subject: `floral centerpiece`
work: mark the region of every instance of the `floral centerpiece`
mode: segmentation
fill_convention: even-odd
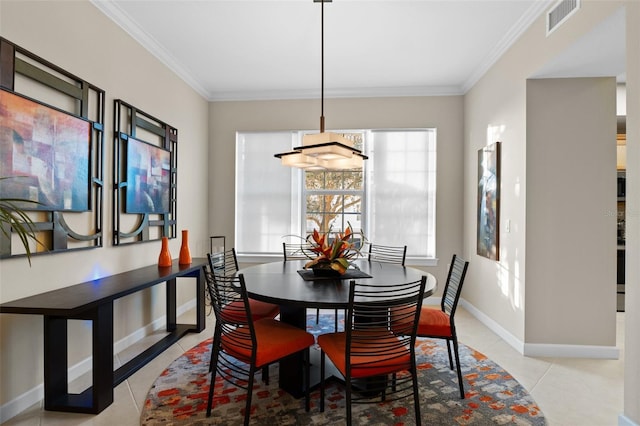
[[[333,239],[329,238],[330,232],[324,234],[315,229],[306,239],[310,246],[310,251],[317,256],[305,264],[304,268],[313,270],[318,275],[341,275],[345,273],[349,267],[352,259],[359,255],[359,251],[353,240],[354,234],[350,225],[341,233],[337,233]]]

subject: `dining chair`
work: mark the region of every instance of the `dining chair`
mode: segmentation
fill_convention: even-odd
[[[317,255],[311,251],[311,246],[308,242],[289,243],[283,242],[283,253],[284,261],[299,260],[310,260]],[[316,310],[316,324],[318,324],[320,316],[320,310],[318,307]],[[338,310],[335,310],[335,330],[337,330],[337,324],[338,320],[337,314]]]
[[[451,342],[454,350],[461,399],[465,398],[458,347],[458,341],[454,318],[468,267],[470,263],[454,254],[452,259],[439,309],[425,306],[421,310],[418,325],[417,335],[421,337],[436,338],[445,339],[447,343],[448,354],[450,363],[450,368],[453,369]]]
[[[244,277],[242,273],[229,276],[211,274],[212,280],[212,298],[216,321],[212,348],[213,366],[209,390],[206,415],[210,418],[213,407],[213,399],[215,391],[215,380],[218,375],[224,380],[247,391],[244,415],[244,426],[248,425],[251,413],[251,405],[255,371],[291,355],[302,354],[304,369],[304,391],[306,412],[310,409],[309,390],[309,349],[315,342],[313,335],[301,329],[271,318],[252,320],[253,315],[247,294]]]
[[[456,368],[461,399],[465,399],[464,387],[460,362],[457,335],[454,318],[468,267],[469,262],[454,254],[450,266],[440,305],[439,307],[427,306],[422,306],[417,326],[417,336],[422,337],[446,340],[450,367],[453,371],[453,362],[451,344],[453,345],[453,352],[455,356]]]
[[[224,276],[232,276],[238,272],[238,263],[235,249],[232,248],[223,252],[214,254],[207,253],[210,275],[221,277]],[[251,309],[251,313],[253,321],[265,318],[273,319],[278,316],[280,312],[278,305],[265,302],[250,298],[248,298]],[[207,285],[209,297],[213,307],[213,290],[212,286],[213,278],[207,280]],[[269,375],[268,366],[264,366],[262,374],[262,378],[265,384],[269,385]],[[209,370],[213,371],[214,364],[212,353]],[[238,306],[230,306],[230,311],[233,307],[233,312],[240,313],[243,311],[234,308]],[[243,304],[238,299],[236,305]]]
[[[369,244],[368,260],[373,261],[387,263],[393,263],[405,265],[407,246],[391,246],[375,244]]]
[[[209,254],[211,258],[209,263],[211,267],[213,272],[218,275],[232,275],[236,273],[239,269],[235,248],[232,248],[225,251],[218,252]]]
[[[284,261],[293,260],[310,260],[317,255],[311,251],[311,246],[308,242],[290,243],[282,242],[283,250]]]
[[[361,403],[378,403],[376,396],[382,401],[393,401],[413,395],[416,424],[421,424],[418,382],[415,355],[415,345],[417,326],[417,317],[421,309],[426,283],[426,275],[419,280],[400,284],[373,285],[351,281],[350,286],[345,331],[323,334],[318,337],[318,344],[321,349],[320,411],[324,412],[325,388],[325,365],[327,356],[345,379],[346,407],[347,425],[352,424],[352,404]],[[392,308],[397,308],[395,332],[390,326],[389,313]],[[358,382],[365,380],[366,392],[358,392]],[[395,374],[404,371],[410,373],[399,375]]]
[[[236,274],[239,270],[236,252],[234,248],[232,248],[223,252],[212,254],[208,254],[209,264],[210,270],[217,276],[230,276]],[[251,306],[251,310],[254,320],[265,318],[274,318],[279,315],[279,307],[278,305],[257,300],[249,298],[249,302]]]

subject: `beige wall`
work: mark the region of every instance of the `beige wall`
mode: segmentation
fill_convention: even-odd
[[[627,5],[627,99],[640,100],[640,3],[633,1],[583,1],[581,11],[548,39],[544,38],[543,22],[541,18],[465,97],[350,99],[326,100],[327,128],[376,127],[415,127],[434,126],[438,128],[438,202],[437,221],[439,265],[435,272],[441,283],[450,254],[462,251],[471,263],[463,297],[493,322],[524,344],[531,328],[544,341],[542,324],[530,323],[525,311],[535,312],[538,307],[527,304],[526,267],[526,238],[535,238],[525,228],[527,216],[536,207],[527,205],[526,159],[526,80],[539,68],[622,4]],[[208,246],[208,235],[233,235],[233,180],[235,131],[318,128],[319,101],[226,102],[208,104],[86,1],[1,1],[0,6],[0,35],[107,90],[106,179],[110,183],[112,100],[119,97],[176,126],[180,130],[179,169],[179,228],[189,228],[193,254],[203,254]],[[115,249],[107,236],[104,248],[82,252],[37,257],[30,269],[23,259],[0,260],[0,302],[80,282],[97,270],[106,275],[155,262],[160,245],[153,243]],[[0,318],[0,406],[37,387],[42,381],[42,318],[2,314]],[[503,165],[501,262],[493,262],[475,255],[476,170],[477,150],[495,140],[503,141]],[[640,365],[640,287],[627,285],[625,416],[640,425]],[[116,338],[121,338],[153,318],[164,300],[160,291],[118,303]],[[627,107],[628,186],[640,188],[640,104],[632,101]],[[640,214],[627,218],[627,259],[640,258]],[[640,282],[639,262],[628,261],[627,283]],[[111,193],[106,190],[104,227],[108,235],[111,230]],[[640,211],[640,195],[632,190],[626,200],[629,212]],[[87,333],[83,324],[73,330],[83,337],[73,343],[86,343]],[[156,300],[154,313],[143,307],[150,300]],[[510,220],[511,233],[504,232],[504,221]],[[179,241],[172,241],[172,252],[178,253]],[[80,349],[74,356],[77,361],[84,355]],[[568,315],[575,304],[567,304]],[[85,55],[98,55],[88,61]]]
[[[436,225],[438,266],[430,270],[442,284],[445,280],[448,264],[453,253],[461,254],[462,230],[459,225],[462,218],[462,195],[459,188],[462,184],[463,169],[459,160],[462,155],[462,96],[444,97],[433,97],[334,99],[325,100],[326,129],[397,128],[437,127],[437,183],[438,187],[437,198]],[[285,100],[280,101],[230,102],[213,102],[210,107],[210,143],[213,148],[210,153],[211,166],[209,219],[213,235],[227,235],[227,245],[232,246],[234,233],[234,194],[231,178],[235,173],[235,131],[252,131],[314,129],[319,129],[320,100]],[[264,161],[280,161],[272,157]]]
[[[475,255],[475,221],[476,183],[474,174],[465,174],[464,243],[464,254],[472,261],[462,297],[489,322],[512,338],[511,343],[526,353],[527,347],[547,344],[566,348],[575,346],[608,348],[613,344],[614,306],[607,292],[599,304],[590,294],[601,295],[604,286],[614,292],[615,274],[611,270],[615,257],[614,232],[605,216],[608,209],[616,210],[612,195],[596,196],[597,211],[588,224],[578,219],[578,223],[570,226],[570,235],[558,231],[556,223],[547,223],[557,239],[559,257],[570,248],[572,265],[593,270],[595,275],[584,280],[585,272],[579,272],[582,285],[568,278],[561,261],[546,262],[551,254],[545,248],[556,253],[557,247],[548,247],[548,234],[541,223],[528,227],[530,217],[549,207],[536,205],[535,182],[528,182],[528,176],[540,177],[548,169],[550,176],[565,179],[572,171],[562,169],[561,161],[536,161],[528,156],[530,143],[527,116],[527,81],[538,70],[595,26],[622,6],[626,6],[627,54],[627,100],[640,99],[640,3],[633,1],[582,1],[581,10],[549,37],[545,36],[543,17],[532,25],[514,45],[465,96],[465,141],[464,164],[466,170],[475,170],[478,149],[497,140],[503,141],[501,250],[502,260],[494,262]],[[640,275],[638,268],[640,215],[629,214],[640,209],[637,191],[629,191],[632,199],[627,198],[627,277],[625,347],[625,419],[640,425],[640,368],[636,362],[640,355],[640,290],[637,285]],[[640,106],[630,101],[627,105],[627,187],[640,187],[640,129]],[[607,170],[599,170],[605,182],[614,179],[608,174],[615,172],[615,163],[608,149],[593,141],[570,162],[581,170],[585,164],[593,164],[597,155],[601,155]],[[577,243],[568,240],[577,236],[581,224],[584,232],[593,233],[593,244],[586,243],[582,236]],[[603,253],[601,246],[592,251],[593,245],[612,246],[610,255]],[[570,321],[572,326],[554,328],[559,321]],[[530,256],[531,247],[545,256]],[[562,202],[557,195],[545,201]],[[511,233],[506,232],[506,220],[510,222]],[[583,195],[589,188],[575,188]],[[594,336],[589,335],[590,327],[595,327]],[[603,102],[611,102],[607,92]],[[583,254],[579,263],[577,253]]]
[[[113,100],[119,98],[172,125],[179,130],[178,169],[178,229],[189,229],[192,254],[203,256],[208,245],[207,214],[207,125],[208,115],[207,102],[87,1],[1,1],[0,6],[0,34],[5,38],[101,88],[106,91],[105,146],[104,247],[76,252],[38,256],[32,259],[32,268],[24,258],[0,260],[0,302],[72,285],[89,279],[156,263],[160,247],[159,241],[120,247],[112,247],[112,194]],[[42,349],[42,316],[1,314],[0,319],[0,406],[41,385],[43,372]],[[115,341],[123,339],[164,315],[164,285],[151,291],[140,293],[118,300],[115,305]],[[88,357],[90,345],[89,323],[75,322],[70,327],[70,366]],[[192,299],[194,286],[179,295],[182,303]],[[171,241],[171,252],[177,257],[180,245],[180,238]]]
[[[624,415],[639,426],[640,424],[640,362],[640,298],[640,263],[636,260],[640,258],[640,198],[640,166],[640,101],[640,43],[640,2],[634,1],[628,1],[626,7],[626,23],[627,99],[627,185],[635,190],[629,192],[627,204],[627,212],[626,281],[626,285],[625,372],[624,397]]]
[[[526,189],[526,263],[525,340],[527,344],[586,345],[616,346],[616,294],[617,242],[615,237],[617,220],[617,194],[612,189],[616,184],[616,83],[613,77],[596,78],[531,79],[527,82]]]
[[[544,324],[530,324],[525,311],[525,301],[528,289],[525,283],[529,267],[543,268],[547,265],[529,264],[527,249],[539,236],[527,229],[527,215],[533,213],[538,206],[528,204],[528,168],[545,166],[530,163],[527,157],[527,80],[539,69],[559,54],[593,27],[620,7],[621,2],[583,2],[580,11],[549,37],[545,36],[544,17],[540,17],[473,88],[465,95],[465,169],[474,171],[478,149],[495,140],[503,141],[503,160],[501,194],[501,261],[495,262],[475,255],[475,210],[476,184],[474,175],[465,175],[465,200],[464,235],[465,253],[472,261],[464,294],[465,299],[514,337],[524,352],[526,320],[527,333],[538,335],[537,327],[544,327]],[[612,342],[607,338],[599,341],[596,345],[608,345]],[[506,232],[506,221],[510,221],[511,232]],[[549,289],[548,297],[553,297],[556,289]],[[557,171],[560,177],[564,171]],[[615,249],[610,255],[615,257]],[[539,330],[542,335],[547,331]]]

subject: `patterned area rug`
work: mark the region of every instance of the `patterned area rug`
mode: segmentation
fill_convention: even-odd
[[[464,400],[460,399],[455,369],[450,371],[445,341],[418,338],[416,353],[419,372],[422,425],[546,425],[544,415],[527,391],[506,371],[482,354],[464,345],[459,346],[466,396]],[[210,377],[208,372],[211,338],[191,349],[173,362],[154,383],[148,394],[141,415],[141,426],[168,425],[231,425],[242,424],[246,392],[218,378],[214,400],[214,409],[210,418],[205,417]],[[336,425],[345,423],[345,403],[343,386],[335,381],[327,381],[325,412],[319,413],[319,390],[311,392],[311,410],[307,413],[304,409],[304,399],[295,399],[277,387],[278,366],[270,366],[270,386],[263,385],[259,372],[254,386],[251,424],[262,425]],[[354,425],[415,425],[412,397],[400,401],[353,406]],[[308,330],[315,335],[333,330],[333,316],[323,314],[317,326],[314,315],[308,317]],[[310,350],[320,350],[316,346]]]

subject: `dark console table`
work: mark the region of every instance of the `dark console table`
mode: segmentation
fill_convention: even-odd
[[[0,313],[44,315],[44,408],[48,410],[98,414],[113,402],[113,388],[119,384],[189,332],[201,332],[205,327],[205,284],[204,267],[208,260],[204,258],[194,258],[190,265],[178,265],[177,258],[170,267],[150,266],[117,274],[1,304]],[[168,335],[114,371],[113,366],[113,300],[120,298],[166,281],[166,294],[167,328]],[[69,319],[92,320],[92,386],[77,395],[68,392],[67,337],[67,323]],[[176,281],[177,277],[191,277],[196,279],[197,297],[197,315],[196,324],[177,324],[176,319]]]

